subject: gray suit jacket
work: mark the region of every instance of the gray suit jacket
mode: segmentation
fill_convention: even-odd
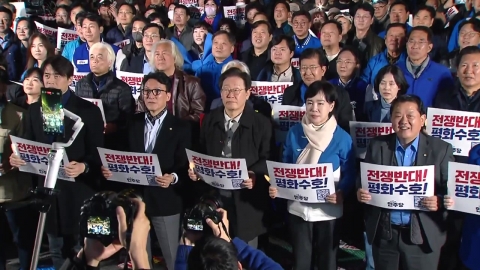
[[[454,161],[452,146],[440,139],[420,133],[419,143],[416,160],[416,166],[435,165],[435,194],[443,198],[447,193],[448,165],[449,161]],[[411,237],[414,242],[416,237],[418,241],[427,241],[432,250],[437,250],[442,247],[446,239],[446,227],[445,223],[447,212],[443,205],[443,200],[440,199],[438,211],[433,212],[427,211],[413,211],[418,217],[418,222],[412,217],[412,232]],[[392,166],[395,158],[396,134],[391,134],[377,137],[371,140],[366,153],[365,162],[373,164]],[[365,205],[365,221],[367,237],[369,243],[373,243],[376,234],[380,225],[384,224],[382,233],[390,234],[391,228],[389,218],[382,221],[382,213],[388,214],[383,216],[389,217],[389,210],[369,205]],[[361,183],[357,182],[358,187],[361,187]]]

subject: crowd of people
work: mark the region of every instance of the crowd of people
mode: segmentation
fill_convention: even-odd
[[[5,2],[0,7],[0,99],[2,160],[0,183],[0,203],[24,199],[31,188],[43,185],[44,178],[18,171],[28,163],[11,149],[9,135],[41,143],[67,142],[73,133],[73,120],[64,118],[65,135],[54,136],[44,133],[40,99],[42,87],[62,90],[62,107],[83,118],[84,126],[66,153],[69,163],[64,165],[66,177],[75,178],[74,182],[58,180],[55,188],[60,191],[48,214],[45,231],[54,268],[60,270],[68,259],[80,259],[93,268],[124,245],[124,241],[102,253],[87,253],[99,245],[91,240],[79,241],[80,209],[84,201],[99,191],[133,188],[142,198],[138,241],[134,247],[147,253],[129,251],[135,269],[152,269],[152,259],[150,231],[156,235],[167,269],[283,269],[259,250],[266,246],[262,239],[276,226],[281,225],[292,248],[293,259],[291,267],[296,270],[324,269],[336,270],[339,244],[352,238],[361,238],[365,251],[365,269],[394,270],[480,270],[480,217],[449,209],[456,203],[447,187],[449,161],[479,165],[480,146],[472,147],[469,156],[455,155],[452,145],[425,132],[427,107],[480,114],[480,0],[453,1],[431,0],[306,0],[294,1],[204,0],[194,3],[161,1],[82,1],[58,0],[51,20],[35,16],[19,17],[13,4]],[[425,211],[388,210],[368,204],[372,197],[359,179],[359,162],[395,166],[435,165],[435,195],[421,200]],[[278,192],[267,180],[267,160],[291,164],[332,164],[335,178],[335,193],[327,196],[325,203],[307,203],[277,198]],[[163,174],[155,177],[156,185],[144,186],[105,180],[113,176],[111,169],[102,166],[97,147],[127,152],[156,154]],[[248,170],[240,190],[223,190],[208,185],[190,164],[185,149],[215,157],[245,159]],[[210,224],[217,238],[201,240],[182,230],[183,214],[205,194],[214,194],[222,203],[221,213],[227,228]],[[21,270],[29,269],[38,216],[34,209],[24,208],[4,212],[17,246]],[[357,159],[350,131],[351,121],[377,123],[391,123],[394,133],[371,139],[364,160]],[[275,137],[278,126],[273,119],[274,104],[304,107],[305,114],[280,143]],[[291,83],[275,103],[252,92],[252,82],[276,82]],[[79,37],[59,49],[35,24],[74,30]],[[137,73],[143,77],[137,98],[118,72]],[[244,7],[244,18],[227,16],[222,11],[229,6]],[[0,244],[0,270],[6,269],[5,245]],[[99,107],[85,99],[102,99],[104,118]],[[76,74],[88,74],[77,81]],[[126,40],[122,48],[114,45]]]

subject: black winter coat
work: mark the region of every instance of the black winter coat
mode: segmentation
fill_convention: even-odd
[[[132,91],[130,86],[121,80],[115,77],[114,73],[110,71],[106,79],[100,82],[98,89],[93,80],[93,73],[90,73],[79,81],[76,85],[75,90],[76,95],[83,98],[89,98],[100,99],[102,100],[105,116],[106,123],[116,125],[116,132],[105,134],[105,147],[114,150],[123,150],[126,145],[126,136],[124,136],[127,128],[127,121],[135,113],[135,101],[132,95]]]
[[[247,169],[254,172],[256,178],[253,189],[244,189],[232,191],[235,206],[236,234],[231,237],[238,237],[245,241],[249,241],[266,232],[264,212],[269,208],[270,202],[268,195],[268,190],[269,184],[265,179],[264,175],[268,175],[266,160],[271,160],[272,151],[271,150],[274,144],[274,140],[272,135],[273,129],[271,121],[260,113],[255,112],[250,106],[246,106],[239,121],[239,126],[233,136],[231,144],[232,148],[232,158],[245,158],[247,165]],[[222,157],[222,153],[226,137],[224,107],[222,106],[208,113],[203,121],[200,133],[200,152],[207,155],[218,157]],[[209,186],[205,190],[216,192],[219,190]]]

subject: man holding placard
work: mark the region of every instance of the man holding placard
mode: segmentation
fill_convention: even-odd
[[[266,232],[264,221],[264,212],[269,208],[268,183],[263,176],[267,174],[266,160],[271,158],[273,142],[272,134],[273,128],[270,120],[260,113],[255,112],[250,106],[245,105],[251,93],[251,79],[249,75],[237,68],[230,68],[220,75],[221,97],[223,102],[222,106],[211,111],[204,119],[201,128],[199,153],[215,157],[220,157],[234,159],[245,158],[248,175],[235,173],[237,179],[241,177],[241,189],[234,190],[206,187],[208,191],[212,191],[218,195],[229,215],[230,225],[230,232],[233,237],[238,237],[256,248],[258,244],[258,236]],[[192,168],[189,172],[189,177],[194,181],[200,180],[200,176]],[[219,178],[226,177],[215,170],[215,176]],[[199,190],[203,188],[202,182],[197,182]]]
[[[446,221],[446,214],[442,199],[446,192],[448,162],[453,161],[452,146],[439,139],[427,135],[422,132],[425,123],[426,117],[422,102],[418,96],[399,96],[392,104],[391,111],[392,126],[395,133],[374,138],[368,146],[365,161],[362,165],[362,183],[368,181],[368,187],[361,184],[356,196],[360,202],[371,205],[365,205],[365,218],[367,238],[369,243],[373,245],[373,253],[375,268],[385,270],[398,270],[401,264],[406,269],[413,269],[428,270],[437,268],[440,255],[440,250],[446,239],[445,225]],[[400,199],[413,193],[415,184],[419,184],[434,170],[434,190],[424,192],[425,196],[414,196],[417,198],[414,210],[388,210],[392,207],[381,207],[369,204],[373,197],[389,195]],[[420,166],[433,165],[435,169],[427,168],[419,175],[411,172],[412,167],[394,174],[390,172],[374,177],[367,177],[363,172],[376,165],[372,164],[388,166]],[[407,190],[399,191],[400,187],[408,186]],[[400,203],[392,202],[393,206],[397,205],[401,209]],[[380,182],[386,182],[380,184],[370,183],[371,181]],[[428,184],[421,184],[426,188]],[[371,180],[375,178],[380,180]]]
[[[62,90],[61,103],[62,107],[79,116],[84,124],[78,135],[70,146],[65,149],[65,155],[69,158],[70,162],[64,166],[67,177],[75,178],[75,182],[58,180],[55,187],[60,192],[47,215],[45,230],[48,236],[50,251],[55,268],[60,269],[64,261],[62,250],[71,250],[79,247],[78,242],[80,209],[85,199],[90,198],[99,188],[100,178],[100,160],[98,154],[97,147],[103,147],[104,138],[103,134],[104,126],[100,110],[97,106],[77,96],[69,88],[73,78],[74,67],[66,58],[58,55],[46,59],[42,66],[43,76],[45,87]],[[42,115],[42,102],[39,101],[30,105],[29,110],[25,118],[25,124],[26,130],[22,138],[33,141],[48,144],[55,142],[68,142],[73,135],[73,126],[75,122],[66,116],[63,120],[64,135],[55,135],[44,132],[44,121]],[[27,164],[18,155],[12,154],[9,159],[12,166],[19,167]],[[41,187],[43,184],[43,177],[39,178]]]
[[[127,131],[128,145],[128,151],[136,153],[147,153],[156,154],[163,174],[157,174],[150,185],[142,187],[136,186],[146,204],[146,214],[150,219],[153,230],[154,229],[167,265],[169,269],[173,269],[178,245],[180,222],[180,214],[182,210],[182,191],[184,187],[181,182],[187,179],[188,160],[185,150],[191,147],[191,133],[189,124],[177,118],[167,110],[167,104],[171,97],[172,82],[164,72],[156,72],[145,75],[142,83],[141,92],[147,109],[146,113],[139,113],[134,115]],[[103,167],[102,171],[105,178],[111,179],[113,170]],[[148,246],[147,250],[151,256],[151,252]]]

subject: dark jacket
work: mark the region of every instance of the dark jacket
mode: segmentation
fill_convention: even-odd
[[[0,197],[0,202],[21,200],[26,198],[29,194],[32,187],[32,175],[30,174],[24,173],[12,168],[9,162],[9,158],[12,153],[12,142],[9,136],[0,139],[3,143],[2,150],[3,148],[2,158],[2,168],[6,171],[0,177],[0,190],[2,191]],[[21,107],[17,106],[10,102],[7,102],[4,95],[1,99],[4,106],[1,112],[1,121],[0,128],[3,129],[8,130],[8,135],[19,137],[22,137],[24,132],[24,125],[21,123],[27,111]]]
[[[477,91],[471,98],[467,96],[461,85],[459,81],[457,81],[455,87],[453,88],[444,89],[438,92],[434,100],[433,105],[434,108],[461,111],[480,113],[480,92]],[[469,158],[465,156],[455,156],[456,162],[467,163]]]
[[[178,177],[178,182],[166,188],[158,186],[136,186],[136,188],[146,204],[146,213],[149,217],[160,216],[167,216],[179,214],[182,210],[182,198],[181,190],[184,186],[183,183],[190,180],[188,176],[188,160],[185,149],[191,149],[191,132],[189,124],[175,117],[171,114],[167,112],[161,126],[152,154],[157,154],[160,166],[163,174],[167,174],[176,173]],[[129,123],[127,135],[128,139],[128,151],[138,153],[145,153],[145,138],[144,134],[145,126],[145,113],[139,113],[134,115],[131,122]]]
[[[184,120],[190,120],[196,122],[200,120],[200,115],[204,112],[206,97],[204,92],[200,84],[200,80],[196,77],[190,75],[180,70],[176,70],[174,76],[173,89],[172,94],[174,112],[171,112],[177,117]],[[138,99],[138,111],[142,112],[146,111],[146,109],[142,95],[140,95]]]
[[[110,29],[107,33],[105,40],[106,43],[112,44],[123,41],[124,40],[131,39],[132,39],[132,26],[128,27],[124,30],[123,30],[122,26],[118,25],[117,27]],[[132,40],[131,40],[131,44],[132,42]]]
[[[273,72],[273,64],[270,60],[265,66],[266,67],[262,68],[258,75],[256,79],[256,81],[269,82],[271,82],[271,80]],[[291,81],[295,84],[298,84],[302,82],[301,75],[299,69],[292,67],[292,77],[293,77]]]
[[[191,50],[193,43],[194,45],[193,36],[193,29],[188,25],[186,25],[179,37],[175,26],[172,26],[168,28],[170,36],[180,41],[187,51]]]
[[[262,68],[270,62],[271,57],[270,52],[271,54],[270,45],[265,52],[261,55],[263,56],[266,52],[265,62],[257,60],[258,56],[256,56],[254,51],[254,47],[252,45],[252,47],[242,53],[241,52],[240,60],[246,64],[249,68],[250,70],[250,74],[252,78],[257,78]]]
[[[96,105],[77,96],[72,91],[64,108],[81,117],[84,125],[72,145],[64,149],[69,161],[86,162],[89,167],[89,172],[81,174],[72,182],[60,180],[56,182],[56,188],[60,191],[47,215],[46,225],[45,229],[47,233],[59,235],[72,234],[79,234],[80,209],[84,201],[92,196],[99,191],[101,162],[98,152],[97,147],[103,147],[104,139],[103,133],[104,129],[104,125],[100,110]],[[43,131],[43,122],[41,114],[41,102],[37,102],[30,105],[25,121],[25,131],[24,138],[33,141],[50,144],[51,142],[47,136]],[[57,138],[57,141],[67,142],[72,137],[74,121],[65,116],[65,134],[64,138]],[[39,177],[39,185],[43,187],[44,177]]]
[[[368,84],[358,77],[352,79],[345,85],[341,82],[339,78],[334,79],[329,81],[331,83],[339,88],[343,88],[349,94],[350,102],[355,113],[355,117],[356,121],[364,121],[366,118],[364,111],[365,97]]]
[[[7,41],[5,47],[1,51],[3,56],[6,60],[8,64],[7,68],[9,79],[13,81],[19,81],[25,67],[22,66],[24,57],[22,56],[21,49],[21,43],[15,42],[13,37],[15,35],[12,30],[6,37]]]
[[[281,266],[261,251],[254,248],[250,246],[239,238],[233,238],[231,242],[236,248],[237,252],[237,257],[240,262],[248,269],[257,270],[284,270]],[[175,264],[175,270],[184,270],[188,269],[188,257],[193,247],[184,245],[179,245],[177,250],[177,254]]]
[[[238,237],[247,242],[262,234],[266,231],[264,216],[264,212],[269,208],[268,183],[263,176],[267,174],[266,160],[270,160],[272,154],[271,150],[274,143],[272,134],[273,130],[272,124],[270,120],[246,105],[239,121],[239,126],[233,136],[231,144],[232,150],[232,158],[241,158],[246,159],[247,169],[255,173],[256,180],[253,189],[244,189],[232,191],[236,210],[236,216],[237,224],[233,224],[237,229],[237,235],[232,235],[232,237]],[[201,126],[200,137],[200,147],[199,152],[208,155],[216,157],[222,157],[222,153],[227,133],[225,129],[225,124],[224,107],[222,106],[212,111],[206,115]],[[219,191],[215,188],[208,186],[209,190]]]
[[[122,48],[121,53],[119,51],[117,54],[117,58],[116,63],[120,65],[119,70],[122,71],[136,73],[143,73],[145,53],[145,49],[140,47],[140,49],[136,47],[135,42],[132,41],[131,43]]]
[[[384,40],[375,34],[372,29],[369,30],[365,38],[361,40],[357,40],[356,37],[355,29],[353,29],[346,34],[348,35],[346,43],[348,45],[358,49],[361,57],[361,68],[363,69],[371,58],[379,53],[383,50],[385,44]]]
[[[105,147],[111,149],[116,149],[121,150],[124,145],[125,141],[123,134],[127,127],[127,120],[134,114],[135,108],[135,101],[132,95],[130,86],[121,80],[115,77],[114,73],[110,71],[108,76],[99,83],[99,89],[94,83],[93,79],[94,77],[93,73],[90,73],[76,83],[75,92],[76,95],[83,98],[89,98],[100,99],[102,100],[105,116],[106,123],[116,125],[116,132],[106,134],[105,143]]]
[[[345,131],[349,132],[349,122],[353,120],[353,110],[350,101],[349,94],[343,88],[336,87],[338,95],[338,104],[335,105],[334,112],[337,121],[339,126],[343,128]],[[295,84],[285,89],[283,96],[282,105],[303,106],[304,104],[303,100],[301,96],[301,92],[300,88],[303,83],[298,83],[300,84]]]
[[[435,194],[442,198],[447,194],[448,164],[450,161],[454,161],[452,146],[440,139],[436,138],[420,133],[419,143],[415,166],[435,165]],[[439,198],[439,210],[434,212],[430,211],[412,211],[412,217],[410,238],[413,243],[428,243],[430,247],[434,252],[438,252],[445,242],[446,238],[446,222],[447,212],[443,205],[443,201]],[[395,156],[396,134],[385,135],[379,136],[371,140],[366,152],[365,162],[380,165],[394,166]],[[372,244],[377,234],[384,239],[388,239],[391,234],[390,211],[377,207],[369,205],[365,205],[365,210],[364,215],[368,242]],[[359,187],[362,185],[357,181]]]

